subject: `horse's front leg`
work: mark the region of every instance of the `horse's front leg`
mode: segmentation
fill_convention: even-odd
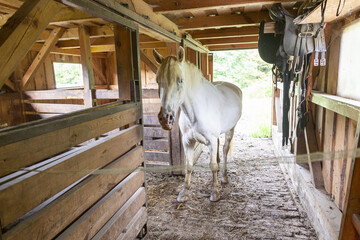
[[[190,187],[191,177],[192,172],[193,168],[194,154],[195,141],[187,142],[183,140],[183,144],[186,160],[186,169],[184,185],[183,189],[182,189],[177,198],[177,201],[180,202],[184,202],[188,200],[188,191]]]
[[[210,200],[214,202],[220,200],[219,186],[218,182],[218,178],[217,173],[219,169],[219,165],[217,161],[218,147],[218,143],[217,138],[214,138],[210,140],[209,148],[210,152],[210,168],[213,174],[213,188],[211,193]]]

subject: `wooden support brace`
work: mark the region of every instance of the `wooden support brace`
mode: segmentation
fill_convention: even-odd
[[[41,65],[49,54],[51,50],[55,45],[59,38],[61,37],[65,30],[64,28],[57,28],[53,30],[52,30],[49,37],[45,42],[41,49],[32,63],[24,75],[21,82],[22,87],[25,88],[26,86],[30,81],[34,77],[37,70]]]
[[[6,23],[0,30],[0,73],[1,71],[0,80],[0,89],[6,81],[8,79],[20,62],[26,55],[34,43],[46,27],[55,14],[61,9],[62,5],[59,3],[52,0],[34,0],[30,1],[26,1]]]
[[[140,51],[140,57],[141,61],[143,61],[150,69],[151,70],[156,74],[158,69],[157,65],[142,51]]]

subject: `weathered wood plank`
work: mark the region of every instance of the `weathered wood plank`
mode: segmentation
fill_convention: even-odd
[[[96,99],[118,99],[119,97],[119,91],[117,90],[98,89],[95,90]]]
[[[353,151],[351,162],[349,179],[349,184],[347,185],[345,201],[345,208],[343,212],[339,237],[340,240],[351,240],[355,239],[359,237],[353,224],[352,223],[352,218],[353,214],[357,214],[360,212],[360,208],[359,204],[360,200],[360,193],[359,189],[360,179],[360,158],[356,156],[356,151]],[[359,145],[360,125],[360,113],[359,116],[355,133],[353,149],[358,149]]]
[[[169,151],[169,144],[168,140],[144,140],[144,148],[148,150],[150,149],[155,150],[160,150]]]
[[[61,37],[65,30],[64,28],[54,28],[56,29],[52,30],[49,37],[45,42],[41,49],[38,53],[36,57],[27,70],[22,79],[21,82],[22,87],[25,88],[28,84],[30,80],[34,77],[36,72],[45,60],[49,54],[51,50],[55,45],[59,38]]]
[[[1,219],[2,225],[6,226],[14,221],[32,209],[73,183],[96,169],[104,166],[123,154],[135,145],[141,141],[142,129],[140,126],[136,125],[105,138],[94,142],[86,146],[80,151],[61,160],[52,163],[44,167],[39,169],[39,172],[32,172],[23,176],[19,179],[6,183],[0,186],[0,202],[1,200],[0,211],[2,212]],[[27,200],[23,201],[25,195]]]
[[[46,103],[26,103],[25,105],[25,109],[28,111],[35,111],[41,113],[67,113],[84,109],[85,107],[84,105],[74,104],[64,104]]]
[[[146,202],[146,196],[144,188],[139,188],[135,193],[114,215],[103,227],[94,237],[93,240],[104,239],[104,240],[111,239],[116,239],[121,234],[128,224],[129,224],[136,214]]]
[[[62,5],[56,1],[42,0],[35,0],[31,1],[26,1],[5,24],[0,30],[0,70],[1,74],[0,79],[0,89],[6,81],[8,79],[20,62],[26,55],[41,33],[46,27],[55,14],[61,9]]]
[[[136,239],[137,236],[146,223],[148,218],[147,212],[145,207],[142,207],[136,214],[128,225],[120,235],[117,239],[117,240],[128,239]]]
[[[132,194],[130,190],[135,186],[141,186],[144,181],[144,172],[133,173],[128,176],[128,172],[120,172],[115,174],[101,174],[89,176],[83,181],[65,193],[45,207],[6,232],[3,237],[8,240],[17,239],[51,239],[59,234],[64,228],[68,226],[96,202],[121,181],[122,181],[116,188],[117,190],[116,195],[121,194],[125,195],[113,204],[122,206]],[[135,168],[143,162],[143,151],[142,147],[137,147],[108,165],[102,170],[109,171],[116,171],[119,169],[130,169]],[[99,217],[99,223],[105,219]],[[94,211],[92,213],[96,214],[98,212]],[[84,218],[84,214],[79,220]],[[102,214],[106,214],[105,210]]]
[[[46,100],[67,99],[83,99],[84,95],[82,89],[54,89],[52,90],[44,90],[28,91],[24,91],[25,96],[33,100]]]
[[[0,177],[20,169],[64,151],[85,141],[117,128],[138,120],[141,116],[141,112],[139,107],[133,107],[116,113],[107,115],[94,119],[83,119],[83,121],[67,126],[37,135],[33,135],[32,137],[27,139],[26,136],[18,139],[20,141],[12,142],[7,145],[0,147],[0,154],[4,160],[0,162]],[[30,132],[36,132],[38,128],[32,127]],[[11,131],[3,136],[10,136]],[[31,152],[31,159],[29,156],[29,152]],[[61,121],[57,123],[61,126]],[[51,122],[47,126],[51,127]],[[22,132],[26,134],[27,130]]]
[[[359,101],[348,99],[333,95],[319,92],[316,91],[312,91],[311,98],[311,102],[330,110],[339,114],[357,121],[358,114],[360,113],[360,105]]]
[[[130,179],[125,180],[119,184],[108,193],[99,201],[94,205],[87,211],[58,237],[55,239],[81,239],[85,236],[89,239],[96,235],[97,233],[118,210],[129,200],[130,201],[138,197],[140,201],[135,202],[139,205],[133,204],[129,206],[133,208],[140,207],[145,203],[145,188],[142,186],[144,182],[144,178],[143,174],[133,173],[130,175]],[[131,179],[136,177],[136,180]]]
[[[161,138],[165,138],[169,137],[170,132],[161,128],[162,127],[144,127],[144,136],[146,137]]]
[[[159,90],[157,89],[144,89],[142,90],[143,96],[142,94],[143,98],[143,99],[148,98],[159,98]]]
[[[170,162],[170,156],[169,152],[151,151],[145,151],[145,160],[147,161],[164,162]]]
[[[79,33],[79,38],[81,57],[81,61],[83,77],[84,89],[84,103],[86,108],[89,108],[97,105],[94,91],[95,87],[94,78],[94,74],[92,58],[91,52],[90,35],[90,31],[89,27],[83,25],[79,25],[78,27]]]
[[[161,103],[155,103],[157,102],[151,103],[145,103],[147,102],[143,103],[143,110],[144,114],[149,115],[149,114],[154,115],[159,113],[161,107]]]
[[[157,115],[144,115],[143,118],[143,124],[149,126],[147,125],[154,126],[159,126],[160,128],[160,125]]]

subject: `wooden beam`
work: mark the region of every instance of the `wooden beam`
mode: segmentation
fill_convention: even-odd
[[[26,1],[19,9],[6,23],[0,30],[0,73],[1,71],[0,80],[0,89],[10,76],[21,61],[26,55],[34,43],[41,33],[46,27],[55,14],[61,9],[62,5],[52,0],[51,1],[45,0],[35,0],[31,1]]]
[[[132,51],[131,50],[131,31],[120,26],[115,26],[114,32],[115,40],[115,47],[116,59],[118,79],[118,83],[119,97],[123,99],[130,99],[130,83],[133,79]]]
[[[0,3],[11,7],[15,9],[16,9],[20,8],[23,3],[23,1],[17,0],[0,0]]]
[[[228,50],[232,50],[249,49],[254,49],[258,47],[258,44],[256,43],[252,43],[250,44],[237,44],[223,45],[209,46],[209,50],[212,51]]]
[[[352,222],[356,230],[358,235],[360,236],[360,215],[358,214],[353,214],[352,218]]]
[[[255,12],[245,13],[240,15],[236,14],[229,15],[211,16],[205,16],[190,18],[182,18],[175,21],[175,22],[179,27],[179,29],[186,30],[190,30],[207,29],[225,27],[248,26],[256,26],[260,24],[263,20],[267,22],[272,21],[269,16],[268,11],[263,11],[259,12]]]
[[[8,79],[7,81],[6,79],[5,85],[11,89],[11,90],[15,91],[15,86],[13,82]]]
[[[329,94],[323,93],[316,91],[313,90],[311,94],[311,99],[310,97],[311,102],[312,102],[320,106],[337,113],[344,116],[352,119],[356,121],[360,112],[360,105],[359,101],[349,99]]]
[[[143,61],[150,69],[151,70],[156,74],[158,69],[157,65],[142,51],[140,51],[140,57],[141,61]]]
[[[190,35],[186,34],[185,34],[183,38],[183,45],[192,49],[198,52],[203,53],[207,53],[209,52],[208,48],[202,45],[201,42],[198,41],[193,39]]]
[[[360,8],[360,1],[356,0],[347,0],[344,2],[340,3],[345,5],[341,6],[341,10],[339,16],[336,16],[337,10],[338,10],[339,2],[338,0],[328,0],[326,6],[324,18],[324,22],[330,22],[341,19],[359,10]],[[313,23],[317,23],[321,22],[322,16],[321,4],[319,4],[316,8],[309,13],[299,24]]]
[[[32,100],[45,100],[64,99],[83,99],[83,90],[73,89],[54,89],[52,90],[45,90],[27,91],[23,91],[24,95]]]
[[[204,39],[214,39],[219,38],[236,37],[257,36],[259,33],[259,28],[256,26],[247,26],[245,27],[237,27],[216,29],[212,29],[200,30],[190,31],[190,35],[195,39],[199,40]]]
[[[76,56],[80,56],[81,54],[79,49],[61,49],[55,46],[50,51],[51,54],[58,54],[67,55]],[[35,43],[31,48],[32,51],[38,51],[38,52],[42,49],[43,45],[42,43]]]
[[[21,82],[22,87],[25,88],[29,82],[34,76],[37,70],[41,65],[47,57],[59,38],[63,33],[64,32],[64,28],[57,28],[53,30],[52,31],[49,37],[45,42],[41,49],[32,63],[24,75]]]
[[[84,22],[93,21],[99,20],[100,19],[90,14],[83,11],[81,11],[77,9],[69,7],[63,7],[54,17],[51,21],[50,25],[55,25],[59,26],[68,24],[72,23],[73,24],[83,24]]]
[[[90,39],[90,42],[91,46],[98,46],[109,45],[113,45],[114,43],[114,37],[112,36],[110,37],[106,37],[96,38]],[[57,47],[65,49],[72,48],[79,48],[80,46],[79,40],[62,40],[64,41],[60,41],[56,44],[57,46]],[[89,30],[89,38],[90,36],[90,28]]]
[[[91,53],[90,38],[89,28],[83,25],[79,25],[79,38],[80,44],[81,60],[83,76],[84,86],[84,103],[86,108],[92,107],[96,105],[96,100],[94,91],[95,87],[94,80],[94,73]]]
[[[211,46],[229,44],[235,44],[244,43],[242,44],[249,43],[257,43],[258,41],[258,36],[252,36],[250,37],[240,37],[224,38],[212,39],[208,39],[200,40],[200,42],[204,45]]]
[[[124,26],[132,25],[131,29],[135,29],[133,21],[145,28],[151,31],[158,33],[162,35],[169,40],[172,41],[180,42],[180,32],[178,28],[175,24],[165,17],[160,14],[155,14],[152,10],[152,8],[145,3],[141,1],[132,1],[133,4],[138,6],[137,8],[137,13],[123,6],[118,2],[110,0],[95,0],[91,1],[79,0],[60,0],[65,4],[73,7],[78,8],[84,11],[90,12],[95,15],[102,17],[107,20],[111,22],[115,22]],[[117,18],[121,17],[120,14],[128,18],[128,19],[123,18],[119,21],[114,20],[115,16]],[[149,20],[142,16],[148,16]],[[125,24],[124,20],[127,21]]]
[[[261,5],[268,4],[272,4],[275,2],[272,0],[259,0],[261,1],[253,0],[224,0],[226,1],[212,0],[202,1],[184,0],[180,1],[176,0],[161,1],[153,0],[146,0],[146,2],[150,4],[157,5],[154,9],[154,12],[163,13],[161,14],[170,13],[183,13],[191,11],[208,10],[215,10],[226,7],[229,8],[235,8],[242,7],[246,6],[250,4],[257,4]],[[283,0],[280,2],[292,2],[292,0]]]
[[[142,49],[146,49],[161,48],[166,48],[167,46],[165,42],[143,42],[145,43],[140,43],[140,48]]]

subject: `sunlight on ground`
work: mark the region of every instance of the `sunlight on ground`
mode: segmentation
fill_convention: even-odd
[[[243,114],[236,128],[240,132],[249,136],[256,137],[263,137],[270,134],[271,126],[271,65],[264,63],[260,58],[256,50],[244,50],[242,51],[236,51],[218,52],[214,53],[214,81],[228,81],[234,83],[242,89],[243,95]],[[223,61],[227,58],[230,63]]]

